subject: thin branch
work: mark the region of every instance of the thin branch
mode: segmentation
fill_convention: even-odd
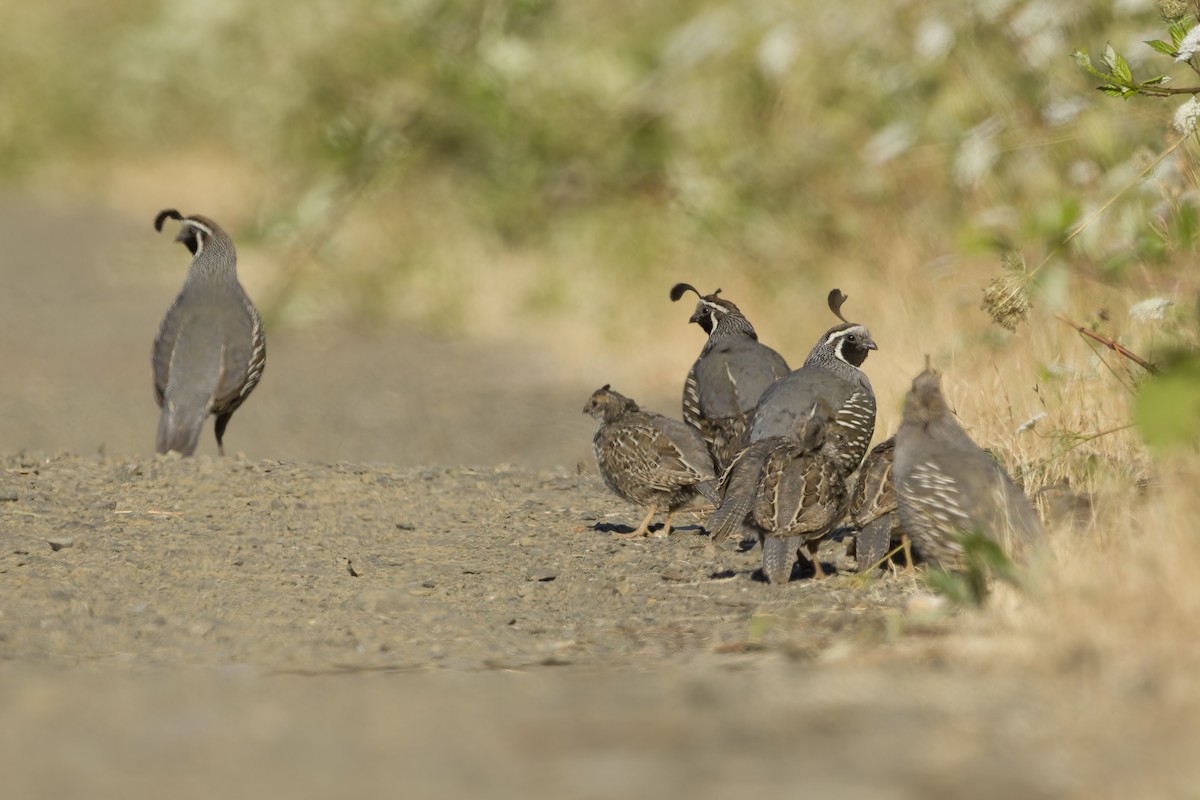
[[[1132,361],[1154,375],[1160,371],[1153,365],[1116,341],[1103,336],[1061,315],[1055,315],[1059,320],[1071,327],[1081,334],[1111,349],[1119,355]]]
[[[1150,96],[1155,96],[1164,97],[1172,95],[1187,94],[1200,94],[1200,87],[1171,88],[1159,86],[1149,87],[1138,84],[1133,84],[1132,87],[1137,89],[1139,93]]]

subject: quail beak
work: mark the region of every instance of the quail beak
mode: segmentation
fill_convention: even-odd
[[[689,323],[700,324],[701,316],[699,312],[692,315],[689,319]]]
[[[864,344],[865,348],[869,350],[873,350],[877,351],[878,347],[872,339],[868,339]]]

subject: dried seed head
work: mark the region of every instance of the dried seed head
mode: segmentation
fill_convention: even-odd
[[[1031,305],[1028,292],[1029,274],[1025,268],[1024,260],[1019,253],[1011,252],[1003,256],[1004,274],[991,280],[985,289],[981,308],[986,311],[997,324],[1014,332],[1018,324],[1027,318]]]
[[[1176,20],[1184,16],[1188,11],[1189,3],[1185,0],[1158,0],[1157,4],[1163,17],[1168,20]]]

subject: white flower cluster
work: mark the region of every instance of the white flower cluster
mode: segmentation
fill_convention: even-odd
[[[1164,319],[1167,308],[1174,304],[1170,299],[1158,297],[1141,301],[1131,306],[1129,310],[1129,315],[1139,322],[1146,322]]]
[[[1200,121],[1200,101],[1197,100],[1196,96],[1193,96],[1179,107],[1176,112],[1173,119],[1173,127],[1179,132],[1183,134],[1189,134],[1195,129],[1198,121]]]
[[[1187,61],[1194,55],[1200,52],[1200,24],[1191,28],[1180,43],[1175,59],[1178,63]]]

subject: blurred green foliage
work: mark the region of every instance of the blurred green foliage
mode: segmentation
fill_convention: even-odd
[[[1139,386],[1134,409],[1134,419],[1143,438],[1154,449],[1168,449],[1182,446],[1193,447],[1200,443],[1200,358],[1193,352],[1176,352],[1163,357],[1159,362],[1162,372],[1149,377]]]
[[[997,542],[980,531],[968,531],[959,534],[959,541],[963,548],[963,566],[955,571],[944,569],[931,569],[924,576],[925,583],[933,591],[957,606],[980,607],[986,602],[992,582],[998,580],[1022,588],[1025,579],[1021,569],[1011,560]]]
[[[924,260],[951,252],[988,258],[1015,247],[1057,247],[1072,226],[1135,176],[1161,147],[1170,110],[1106,104],[1068,55],[1077,44],[1113,40],[1139,75],[1150,49],[1136,46],[1159,22],[1153,5],[1065,0],[922,0],[867,6],[796,0],[566,2],[562,0],[211,0],[120,0],[31,4],[0,0],[0,178],[32,183],[75,162],[133,162],[146,157],[215,150],[255,168],[268,184],[255,236],[285,238],[321,222],[335,239],[348,205],[367,198],[383,217],[461,218],[491,248],[544,252],[523,307],[536,313],[570,302],[571,254],[583,252],[621,281],[662,294],[684,264],[702,273],[739,272],[742,288],[775,292],[822,279],[827,264],[854,263],[872,275],[899,240]],[[1101,224],[1083,233],[1062,257],[1102,280],[1118,280],[1132,264],[1165,264],[1195,246],[1194,186],[1173,160],[1123,194]],[[443,228],[415,224],[389,249],[317,244],[323,259],[363,277],[336,285],[370,309],[392,282],[445,266],[438,256],[454,243]],[[303,291],[303,274],[288,289]]]

